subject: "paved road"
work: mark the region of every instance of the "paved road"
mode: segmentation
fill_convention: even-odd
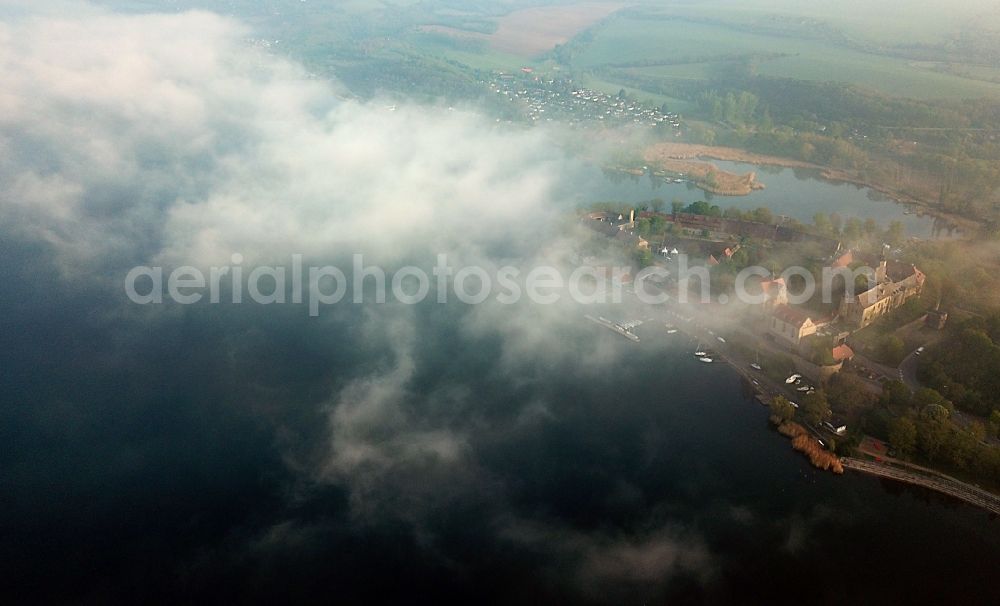
[[[922,387],[917,378],[917,368],[920,357],[915,351],[909,354],[901,363],[899,367],[899,376],[901,381],[909,388],[911,392],[914,392]]]
[[[915,349],[901,362],[898,369],[900,378],[912,392],[923,387],[917,378],[917,369],[921,354]],[[939,332],[923,343],[923,347],[928,347],[938,342],[944,336]]]
[[[900,378],[912,393],[923,387],[917,377],[917,370],[921,356],[916,350],[908,355],[900,365],[898,370]],[[962,411],[956,409],[951,412],[951,420],[960,428],[968,430],[973,423],[978,422],[982,423],[982,419],[977,418]],[[988,435],[982,442],[991,445],[1000,445],[1000,439]],[[941,337],[940,333],[925,343],[925,348],[937,342]]]
[[[891,380],[899,378],[899,369],[886,365],[876,361],[856,351],[853,361],[854,365],[864,367],[876,375],[874,380],[877,381],[882,375]],[[850,346],[850,339],[848,343]]]

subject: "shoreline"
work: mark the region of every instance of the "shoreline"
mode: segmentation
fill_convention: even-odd
[[[841,476],[848,470],[893,480],[942,494],[995,515],[1000,515],[1000,496],[930,468],[921,468],[922,473],[918,474],[892,465],[859,458],[867,455],[860,450],[851,456],[840,456],[830,453],[816,442],[821,436],[810,426],[794,422],[802,431],[793,436],[787,434],[772,424],[775,433],[789,439],[792,445],[792,450],[804,456],[814,468]],[[716,345],[713,357],[723,362],[740,376],[744,383],[754,394],[751,400],[767,408],[771,398],[777,395],[792,397],[766,377],[750,372],[747,361],[732,353],[723,353]],[[673,304],[663,306],[662,310],[672,317],[671,326],[690,339],[710,342],[719,335],[699,322],[694,309],[684,310],[692,313],[685,315]],[[815,451],[830,455],[817,463],[813,458]],[[662,318],[650,318],[647,322],[665,322]],[[916,467],[907,463],[906,467]]]
[[[757,181],[755,172],[740,175],[722,170],[712,163],[684,161],[670,161],[666,163],[660,163],[658,169],[648,171],[651,176],[669,182],[678,177],[684,177],[683,181],[689,183],[702,190],[713,195],[728,197],[748,196],[754,192],[765,189],[765,185]],[[602,170],[608,170],[639,177],[647,175],[647,170],[617,166],[605,166]],[[708,174],[714,174],[716,179],[722,178],[728,186],[712,185],[704,180]]]
[[[843,471],[838,456],[822,447],[818,441],[820,437],[812,427],[803,426],[793,422],[801,431],[791,435],[786,434],[777,427],[776,432],[789,439],[793,450],[805,456],[812,466],[821,471],[829,471],[836,475],[842,475]],[[774,385],[765,375],[758,375],[748,370],[750,363],[746,360],[739,360],[731,353],[723,353],[717,346],[713,357],[722,361],[740,376],[744,382],[754,393],[753,400],[768,409],[770,400],[779,395],[790,398],[795,396],[783,391],[780,386]],[[664,310],[682,323],[673,325],[690,339],[711,341],[713,337],[718,337],[714,332],[695,324],[694,316],[685,317],[673,309]],[[708,335],[698,335],[697,333],[709,331]]]
[[[789,158],[758,153],[738,148],[681,143],[660,143],[649,147],[646,151],[657,150],[660,159],[651,159],[644,152],[644,159],[651,162],[670,160],[678,161],[691,160],[736,162],[764,166],[771,166],[784,168],[816,170],[819,174],[819,178],[834,183],[845,183],[873,190],[885,196],[895,203],[920,207],[920,213],[946,221],[967,232],[974,232],[977,226],[975,222],[969,219],[938,210],[928,201],[893,189],[887,186],[857,176],[844,169],[834,168]]]
[[[796,436],[790,436],[775,428],[776,433],[790,439],[793,445],[793,450],[805,456],[815,468],[842,476],[847,469],[919,487],[947,496],[1000,516],[1000,496],[947,475],[931,468],[920,468],[922,473],[899,468],[894,465],[863,459],[866,454],[860,451],[851,456],[840,457],[833,453],[829,454],[837,459],[836,468],[830,460],[826,462],[829,467],[811,460],[810,449],[806,444],[795,445]],[[790,396],[781,390],[780,386],[772,385],[766,388],[764,383],[771,383],[766,377],[759,377],[747,370],[742,361],[738,363],[735,356],[723,353],[716,348],[714,357],[721,360],[739,375],[754,394],[753,400],[766,408],[770,399],[777,395]],[[709,329],[694,325],[695,319],[692,315],[687,319],[675,310],[667,308],[666,312],[679,320],[674,326],[689,338],[698,339],[706,336],[696,334]],[[799,425],[810,438],[814,442],[818,436],[811,427]],[[909,468],[918,468],[911,464],[904,464]]]
[[[690,156],[680,157],[676,154],[658,153],[663,147],[653,146],[643,152],[643,161],[658,170],[652,170],[652,175],[667,178],[673,176],[682,177],[704,191],[721,196],[746,196],[758,190],[765,188],[764,184],[757,181],[756,171],[739,174],[726,171],[698,156]]]

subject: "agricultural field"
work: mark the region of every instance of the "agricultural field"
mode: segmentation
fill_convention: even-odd
[[[944,62],[914,62],[915,65],[923,69],[956,75],[966,78],[985,81],[989,82],[1000,83],[1000,68],[994,66]]]
[[[595,76],[584,74],[580,79],[581,86],[608,94],[615,94],[622,90],[644,104],[655,106],[666,104],[670,110],[681,114],[685,114],[693,109],[693,104],[685,100],[665,95],[654,93],[640,89],[621,85],[621,84],[604,80]]]
[[[578,33],[624,6],[623,4],[595,2],[561,6],[547,6],[527,8],[513,11],[496,19],[495,32],[487,33],[437,25],[421,26],[421,30],[449,35],[462,40],[483,40],[492,50],[525,58],[533,57],[549,51],[558,44],[565,43]]]
[[[759,70],[760,74],[808,80],[830,80],[854,84],[891,95],[920,99],[957,99],[983,97],[1000,97],[1000,84],[922,68],[904,63],[897,59],[844,51],[836,53],[831,48],[831,54],[799,55],[774,59],[762,63]]]
[[[448,60],[455,61],[474,69],[493,70],[509,70],[524,66],[536,66],[533,60],[514,54],[497,50],[491,47],[484,36],[462,31],[454,35],[437,26],[425,26],[402,38],[417,51],[423,55],[440,57]]]
[[[706,79],[718,76],[728,63],[752,58],[759,74],[807,80],[836,81],[871,89],[890,95],[920,99],[954,99],[984,97],[1000,97],[1000,84],[944,72],[906,59],[871,53],[845,47],[826,40],[769,36],[718,23],[696,22],[674,18],[644,19],[637,17],[615,15],[595,30],[591,40],[578,43],[572,56],[572,66],[584,69],[606,67],[633,70],[636,74],[666,79]]]
[[[979,23],[993,16],[1000,16],[1000,8],[994,0],[965,0],[949,3],[938,0],[883,0],[876,2],[865,0],[838,0],[834,2],[804,2],[800,0],[704,0],[695,5],[653,1],[645,5],[664,14],[696,19],[705,19],[758,30],[766,29],[775,34],[791,35],[824,29],[838,34],[845,39],[880,47],[940,44],[971,23]]]
[[[624,5],[614,3],[585,3],[573,5],[530,8],[513,12],[499,19],[496,33],[491,36],[490,45],[497,50],[527,56],[533,56],[550,50],[558,44],[565,43],[574,36],[594,23],[603,19]]]

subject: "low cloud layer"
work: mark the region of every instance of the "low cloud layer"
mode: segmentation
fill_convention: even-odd
[[[556,588],[594,597],[613,583],[661,584],[676,573],[702,576],[711,568],[709,552],[697,536],[664,523],[638,533],[582,530],[536,519],[518,503],[518,483],[503,466],[504,452],[540,440],[540,429],[562,422],[549,394],[532,393],[543,376],[594,377],[617,351],[605,341],[567,348],[580,333],[579,314],[566,305],[405,306],[396,304],[333,310],[322,319],[225,308],[215,320],[204,308],[137,310],[125,303],[121,282],[131,265],[227,265],[235,252],[253,263],[284,263],[295,253],[319,263],[362,252],[372,264],[430,263],[442,252],[455,262],[496,266],[504,262],[549,259],[565,245],[558,236],[567,206],[551,195],[565,161],[542,130],[506,131],[472,111],[342,100],[336,83],[312,80],[296,64],[248,48],[245,26],[209,13],[121,16],[78,4],[59,15],[24,12],[0,27],[0,183],[1,234],[37,266],[55,268],[53,300],[76,316],[69,337],[76,359],[95,359],[83,336],[91,329],[115,335],[102,343],[108,386],[149,363],[164,381],[120,390],[88,413],[85,389],[30,418],[54,435],[91,435],[71,425],[74,416],[107,415],[109,426],[123,405],[139,411],[156,437],[132,448],[133,461],[154,460],[158,439],[172,452],[186,447],[158,433],[158,408],[191,393],[213,394],[206,409],[185,412],[182,434],[201,423],[224,443],[242,426],[207,416],[237,417],[270,439],[286,465],[289,511],[273,512],[261,527],[236,530],[222,543],[236,560],[282,549],[305,550],[315,532],[377,533],[400,524],[416,547],[414,558],[428,558],[451,571],[466,567],[454,546],[455,520],[469,516],[476,542],[487,549],[512,547],[545,559]],[[345,511],[318,522],[293,511],[296,503],[322,503],[327,489],[345,496]],[[172,361],[153,353],[176,335],[192,334]],[[143,463],[129,461],[102,473],[113,479]],[[192,360],[204,360],[216,374],[200,376]],[[177,389],[182,371],[196,378]],[[80,291],[103,303],[81,302]],[[17,311],[32,315],[30,302]]]
[[[245,46],[246,29],[235,22],[207,13],[130,17],[86,12],[79,18],[26,17],[0,27],[5,85],[0,95],[0,174],[6,184],[0,204],[4,219],[30,236],[50,243],[67,270],[92,269],[108,262],[228,263],[231,253],[241,252],[251,261],[271,260],[294,253],[316,256],[370,250],[386,261],[419,252],[479,249],[527,242],[556,210],[548,196],[559,156],[539,133],[499,133],[482,116],[432,107],[391,107],[340,100],[336,84],[309,79],[299,67]]]

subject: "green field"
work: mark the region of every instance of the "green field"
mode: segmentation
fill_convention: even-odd
[[[892,95],[920,99],[951,99],[989,97],[1000,98],[1000,84],[921,68],[897,59],[844,51],[838,53],[832,48],[829,54],[804,54],[766,61],[760,65],[760,74],[808,80],[830,80],[854,84]]]
[[[944,2],[940,0],[839,0],[824,2],[804,0],[703,0],[696,4],[680,4],[673,2],[653,2],[648,5],[669,14],[722,21],[734,26],[758,26],[773,27],[777,24],[790,30],[804,30],[816,24],[821,24],[841,33],[848,38],[859,42],[882,46],[942,43],[967,25],[980,23],[1000,17],[1000,6],[993,0],[962,0],[958,2]]]
[[[693,109],[693,105],[689,101],[625,86],[585,74],[581,79],[580,84],[587,88],[609,94],[615,94],[624,89],[628,94],[632,95],[640,102],[647,105],[658,106],[666,103],[670,111],[685,114]]]
[[[807,80],[844,82],[879,91],[890,95],[923,99],[949,99],[983,97],[1000,97],[1000,84],[943,73],[903,59],[853,50],[822,41],[790,37],[773,37],[734,29],[723,25],[693,22],[677,19],[646,20],[616,16],[598,30],[595,37],[573,59],[574,68],[591,68],[612,65],[633,64],[627,68],[643,75],[668,79],[704,79],[717,75],[724,62],[741,57],[757,57],[759,74]],[[646,66],[657,61],[682,63],[675,65]]]
[[[475,69],[492,70],[513,70],[525,66],[538,67],[538,62],[493,49],[484,41],[478,40],[456,40],[441,34],[424,33],[416,31],[403,39],[415,49],[424,54],[458,62]]]
[[[695,62],[649,67],[623,68],[626,72],[658,79],[671,80],[704,80],[717,76],[730,65],[727,61],[705,61],[703,62]]]

